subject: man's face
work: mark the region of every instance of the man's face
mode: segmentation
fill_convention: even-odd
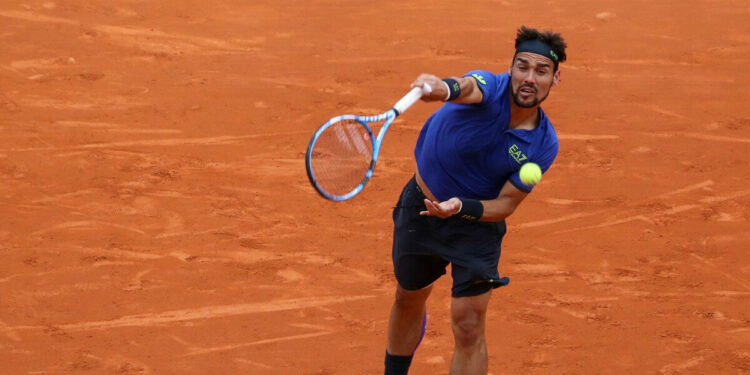
[[[512,62],[510,69],[512,97],[516,105],[523,108],[531,108],[536,106],[545,100],[550,91],[551,87],[559,82],[560,78],[560,70],[554,71],[554,64],[551,59],[540,55],[528,52],[522,52],[517,54]]]

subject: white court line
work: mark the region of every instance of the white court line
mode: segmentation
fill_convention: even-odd
[[[21,341],[21,337],[12,329],[6,325],[3,321],[0,321],[0,330],[4,331],[7,337],[12,340],[17,342]]]
[[[714,269],[714,271],[719,273],[743,287],[748,290],[750,290],[750,286],[747,282],[736,277],[724,271],[719,267],[715,265],[710,261],[694,253],[689,254],[695,258]]]
[[[232,360],[239,363],[248,364],[270,370],[274,368],[273,367],[262,363],[256,362],[242,358],[235,358]]]
[[[542,226],[576,219],[584,217],[592,216],[612,211],[614,209],[604,209],[596,211],[588,212],[576,213],[558,218],[524,223],[513,226],[516,228],[528,228]],[[669,196],[705,188],[713,185],[715,183],[711,180],[707,180],[702,182],[691,185],[672,191],[664,193],[635,202],[631,203],[630,206],[637,205],[651,200],[663,198]]]
[[[321,332],[317,332],[305,334],[293,335],[261,340],[238,344],[202,349],[195,349],[182,356],[187,357],[212,353],[222,351],[234,350],[235,349],[265,344],[281,342],[316,337],[333,334],[333,331],[323,331]]]
[[[723,196],[715,197],[710,197],[699,200],[702,205],[696,204],[691,204],[676,206],[669,209],[663,210],[647,216],[637,215],[600,224],[569,229],[567,230],[557,231],[554,233],[566,233],[575,231],[599,228],[620,224],[638,219],[640,219],[653,224],[653,218],[662,215],[669,215],[687,211],[698,208],[703,207],[707,204],[720,202],[741,197],[750,194],[750,189],[746,189]]]
[[[685,116],[675,112],[667,110],[655,105],[645,104],[641,104],[640,106],[650,110],[657,113],[676,118],[681,119],[687,119],[689,118]]]
[[[105,143],[101,143],[77,145],[54,147],[34,147],[28,148],[6,149],[0,150],[0,152],[17,152],[40,151],[77,150],[78,149],[94,149],[120,147],[151,146],[170,146],[193,145],[223,145],[235,143],[243,140],[270,137],[283,136],[295,134],[312,133],[308,131],[292,131],[286,132],[255,134],[239,136],[222,136],[198,138],[179,138],[150,140],[128,141]]]
[[[711,203],[720,202],[728,200],[733,199],[746,195],[750,193],[750,189],[745,189],[747,190],[742,190],[725,196],[715,197],[709,197],[701,199],[699,202],[704,203]]]
[[[70,331],[81,331],[107,329],[127,327],[148,327],[172,323],[204,319],[208,319],[251,314],[295,310],[332,304],[374,298],[376,295],[360,295],[358,296],[317,296],[302,298],[249,303],[244,304],[209,306],[190,309],[166,311],[159,313],[124,316],[113,320],[84,322],[54,325],[57,329]],[[30,326],[0,327],[2,332],[25,330],[42,330],[49,327],[49,324],[44,326]]]
[[[252,51],[252,47],[241,43],[233,43],[225,40],[177,33],[169,33],[149,28],[135,28],[101,24],[88,26],[95,30],[107,34],[117,36],[122,36],[134,38],[141,38],[145,40],[156,39],[165,39],[186,44],[207,48],[225,49],[232,51]],[[20,20],[33,22],[48,23],[77,26],[84,25],[81,21],[57,17],[47,16],[32,12],[12,10],[0,10],[0,16]],[[245,41],[245,44],[249,43],[255,45],[261,41]]]
[[[599,213],[605,212],[608,210],[600,210],[595,212],[581,213],[577,213],[565,216],[558,218],[538,221],[523,223],[514,226],[517,228],[528,228],[547,225],[571,220],[583,217],[586,217],[598,214]]]
[[[672,138],[676,136],[680,136],[688,138],[703,140],[722,142],[739,143],[750,143],[750,139],[746,138],[735,137],[715,135],[708,134],[694,133],[685,132],[665,133],[639,132],[639,134],[646,136],[652,137],[663,138]]]
[[[147,234],[141,230],[118,224],[100,221],[72,221],[63,223],[44,229],[39,230],[31,233],[31,235],[37,237],[52,231],[65,230],[71,229],[78,230],[92,230],[102,226],[107,226],[119,229],[121,229],[137,233],[143,235]]]
[[[614,135],[598,135],[578,134],[558,133],[558,139],[563,140],[613,140],[620,139],[620,136]]]
[[[678,133],[686,137],[704,140],[717,141],[725,142],[742,143],[750,143],[750,139],[746,138],[742,138],[725,136],[711,135],[695,133]]]
[[[643,221],[649,224],[653,224],[654,221],[642,215],[637,215],[606,222],[601,224],[575,228],[561,231],[557,231],[554,233],[567,233],[576,231],[601,228],[625,223],[638,220]]]

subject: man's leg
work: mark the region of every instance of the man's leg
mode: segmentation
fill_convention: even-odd
[[[423,322],[425,317],[426,305],[426,301],[430,294],[432,289],[432,285],[422,289],[413,291],[405,290],[399,285],[397,288],[395,301],[392,307],[388,327],[388,340],[387,349],[389,353],[397,355],[412,355],[421,337]]]
[[[388,327],[388,338],[385,369],[385,375],[394,375],[407,374],[411,361],[412,356],[422,336],[423,325],[426,318],[426,301],[432,291],[432,285],[418,290],[411,291],[404,289],[399,285],[396,291],[395,301],[392,307]]]
[[[485,319],[488,305],[492,291],[469,297],[453,297],[451,307],[451,322],[455,345],[450,374],[455,375],[479,375],[486,374],[488,370],[488,361],[485,337]]]

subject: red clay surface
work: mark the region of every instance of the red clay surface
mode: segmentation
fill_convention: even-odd
[[[493,294],[487,327],[491,374],[734,374],[750,372],[750,213],[749,11],[746,1],[477,1],[465,6],[453,1],[37,1],[4,0],[0,10],[0,374],[121,373],[186,374],[376,374],[381,372],[387,317],[395,285],[390,265],[391,207],[414,168],[412,149],[422,123],[438,105],[419,103],[395,123],[387,137],[375,177],[362,195],[344,204],[321,200],[306,181],[303,156],[310,133],[329,117],[342,113],[378,114],[403,95],[419,72],[455,76],[472,69],[507,70],[515,31],[520,24],[559,30],[569,42],[569,62],[562,66],[563,81],[543,104],[559,132],[562,148],[554,167],[510,220],[500,268],[513,282]],[[448,316],[450,279],[443,278],[429,302],[430,326],[413,364],[413,374],[446,374],[452,348]]]

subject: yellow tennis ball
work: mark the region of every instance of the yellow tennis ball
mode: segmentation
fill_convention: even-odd
[[[522,182],[526,185],[531,186],[536,185],[540,181],[542,177],[542,173],[541,169],[537,164],[532,162],[528,162],[523,165],[520,170],[520,178]]]

